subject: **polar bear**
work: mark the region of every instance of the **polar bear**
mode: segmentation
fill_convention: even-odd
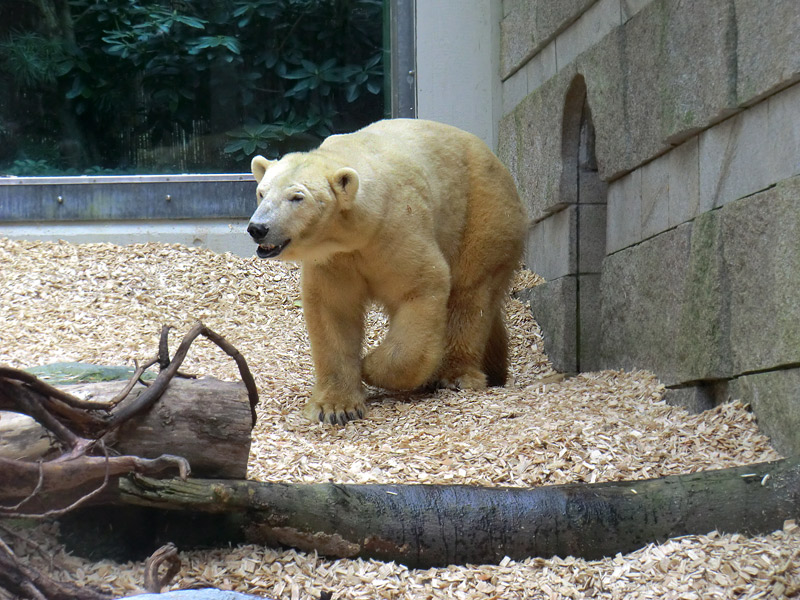
[[[503,318],[504,303],[513,273],[520,263],[527,224],[526,215],[510,173],[478,137],[451,126],[417,119],[392,119],[376,122],[354,133],[329,136],[315,151],[288,154],[275,162],[258,155],[250,163],[257,185],[258,205],[246,229],[257,245],[257,256],[301,263],[301,297],[315,371],[315,384],[303,414],[311,420],[342,424],[366,415],[364,383],[392,390],[409,390],[431,385],[473,390],[506,383],[507,374],[507,336]],[[362,357],[365,312],[373,301],[381,304],[389,316],[388,332],[380,345]]]

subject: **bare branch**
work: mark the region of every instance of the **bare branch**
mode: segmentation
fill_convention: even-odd
[[[24,504],[31,501],[33,497],[30,490],[38,489],[39,495],[81,489],[84,485],[95,483],[95,489],[64,508],[48,511],[45,515],[50,516],[62,513],[100,494],[108,483],[109,478],[132,473],[147,474],[158,477],[166,472],[177,472],[182,479],[188,477],[190,470],[188,462],[180,456],[163,455],[155,459],[147,459],[131,456],[106,457],[83,456],[67,461],[50,461],[37,464],[0,458],[0,486],[3,490],[4,496],[25,498]],[[45,516],[40,512],[19,513],[13,507],[0,507],[0,516],[16,516],[38,517]]]
[[[154,358],[140,366],[136,360],[135,363],[135,371],[133,375],[129,380],[124,388],[112,399],[107,403],[109,407],[114,407],[126,398],[137,382],[147,385],[141,379],[145,371],[157,362],[158,362],[158,358]]]
[[[41,459],[37,463],[39,467],[39,478],[36,485],[29,495],[13,506],[4,506],[0,505],[0,514],[7,513],[10,515],[16,513],[20,508],[34,497],[39,494],[42,488],[44,479],[44,473]]]
[[[97,404],[75,397],[64,391],[45,382],[34,375],[23,370],[16,369],[9,367],[0,367],[0,378],[10,380],[15,380],[25,384],[42,396],[49,397],[62,402],[70,407],[82,409],[98,409]]]
[[[147,591],[154,594],[159,594],[164,587],[166,587],[180,570],[181,564],[177,549],[174,544],[170,543],[156,550],[150,558],[145,563],[144,582],[144,586]],[[167,563],[167,569],[163,576],[159,576],[158,572],[161,565]]]
[[[199,335],[203,335],[218,346],[236,362],[250,399],[252,423],[256,423],[256,414],[255,407],[258,401],[258,394],[254,379],[245,360],[239,352],[220,335],[198,322],[184,337],[168,366],[162,370],[149,387],[133,401],[119,408],[113,412],[109,420],[109,428],[113,429],[136,414],[148,408],[160,398],[172,378],[176,375],[188,352],[190,346]],[[165,334],[162,328],[162,340]]]

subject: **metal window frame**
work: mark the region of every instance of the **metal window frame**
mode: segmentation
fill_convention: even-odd
[[[416,0],[387,0],[388,8],[387,20],[389,59],[385,65],[389,70],[390,98],[390,117],[395,118],[415,118],[417,114],[416,46]]]

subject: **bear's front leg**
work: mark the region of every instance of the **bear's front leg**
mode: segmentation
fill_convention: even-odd
[[[309,420],[343,424],[362,417],[366,414],[365,393],[361,380],[361,349],[363,337],[366,290],[365,284],[356,277],[342,269],[337,270],[329,265],[325,268],[303,265],[301,286],[303,306],[315,370],[315,383],[311,397],[302,412]]]
[[[439,278],[435,280],[426,277],[425,284],[409,289],[397,302],[387,306],[389,313],[389,330],[381,345],[365,357],[362,369],[364,379],[368,384],[387,389],[402,390],[416,389],[430,382],[441,362],[444,352],[447,321],[447,306],[449,290],[449,273],[441,268]]]

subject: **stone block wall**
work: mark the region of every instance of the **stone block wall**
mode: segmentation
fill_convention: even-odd
[[[644,368],[654,371],[669,388],[672,400],[699,410],[731,397],[749,402],[780,451],[800,453],[800,385],[800,308],[800,4],[795,0],[706,0],[698,3],[675,0],[504,0],[501,36],[502,119],[499,126],[499,154],[513,174],[532,216],[525,263],[548,281],[528,293],[553,363],[565,372],[601,368]]]

